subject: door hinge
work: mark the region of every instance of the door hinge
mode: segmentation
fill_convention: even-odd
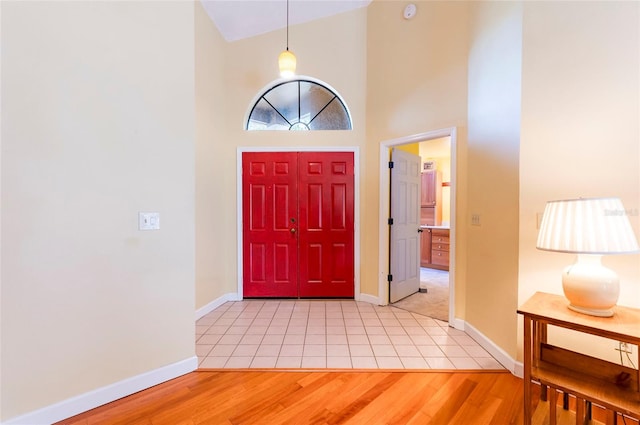
[[[387,281],[390,282],[393,280],[393,277],[390,273],[387,277]]]
[[[388,225],[393,225],[394,223],[394,222],[393,218],[389,218],[388,221]]]
[[[390,169],[394,168],[394,163],[393,161],[389,161],[388,166]]]

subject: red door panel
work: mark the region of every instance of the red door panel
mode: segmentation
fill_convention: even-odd
[[[299,157],[299,254],[300,258],[299,275],[299,297],[353,297],[354,291],[353,225],[354,221],[354,169],[353,154],[344,152],[300,152]]]
[[[353,153],[321,153],[315,152],[291,153],[243,153],[243,263],[244,297],[354,297],[354,168]]]
[[[243,153],[243,279],[244,297],[298,297],[298,263],[297,234],[290,231],[297,228],[297,153]]]

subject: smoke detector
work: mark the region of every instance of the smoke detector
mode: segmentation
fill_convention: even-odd
[[[408,20],[413,18],[415,15],[417,11],[416,5],[412,3],[410,3],[405,7],[404,12],[403,14],[404,18]]]

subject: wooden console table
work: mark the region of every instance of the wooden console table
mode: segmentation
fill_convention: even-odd
[[[618,424],[618,413],[640,421],[640,372],[635,369],[548,344],[547,339],[547,326],[550,325],[590,334],[635,345],[640,345],[640,309],[616,306],[614,310],[614,316],[609,318],[594,317],[575,312],[567,308],[568,302],[563,296],[537,292],[517,310],[524,316],[524,401],[525,425],[546,421],[546,415],[532,415],[531,388],[534,381],[542,385],[541,400],[546,400],[548,387],[553,393],[549,403],[548,424],[553,425],[557,423],[556,391],[560,391],[576,396],[575,424],[585,425],[585,404],[588,402],[606,409],[606,425]],[[637,366],[640,360],[640,354],[636,348],[634,362]],[[532,421],[532,416],[537,418]]]

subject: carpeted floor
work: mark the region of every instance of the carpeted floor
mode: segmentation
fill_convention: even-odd
[[[421,268],[421,277],[420,288],[426,288],[428,292],[418,292],[393,304],[393,306],[404,310],[409,311],[444,321],[448,321],[449,311],[449,272],[440,270],[427,268]]]

